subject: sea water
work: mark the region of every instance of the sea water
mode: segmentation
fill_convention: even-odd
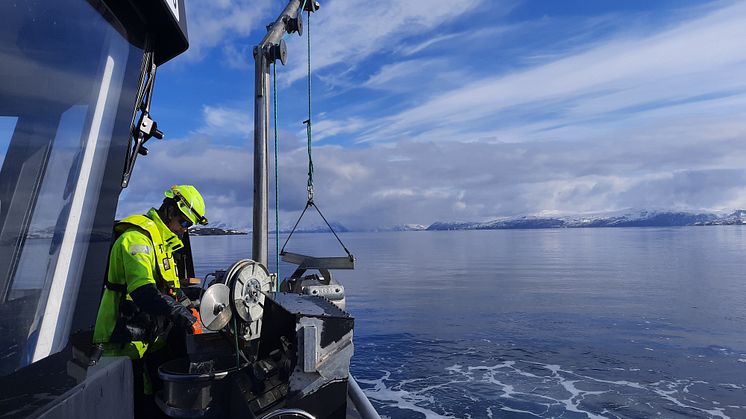
[[[570,229],[417,232],[347,233],[340,236],[357,260],[355,270],[332,273],[346,286],[348,311],[355,317],[355,352],[351,371],[383,418],[524,418],[547,417],[580,418],[613,418],[746,417],[746,227],[736,226],[710,227]],[[239,258],[250,257],[250,236],[193,237],[198,275],[225,268]],[[337,256],[345,254],[332,237],[321,234],[296,234],[286,249],[317,256]],[[289,275],[295,267],[280,263],[281,276]],[[276,266],[273,237],[269,268]]]

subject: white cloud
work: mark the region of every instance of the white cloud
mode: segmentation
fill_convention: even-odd
[[[311,15],[312,66],[315,71],[339,64],[344,67],[353,67],[370,56],[395,47],[406,37],[428,32],[444,22],[469,12],[482,2],[482,0],[446,0],[412,1],[386,0],[372,2],[360,0],[330,0],[323,5],[323,10]],[[306,73],[306,41],[304,33],[304,38],[291,37],[289,43],[289,54],[293,54],[285,80],[288,84],[303,77]]]
[[[262,27],[261,23],[270,10],[275,9],[278,3],[268,0],[208,0],[210,1],[188,2],[187,7],[189,40],[190,46],[186,54],[187,59],[194,61],[202,59],[210,49],[234,39],[247,36],[258,27]]]
[[[746,51],[741,40],[746,38],[746,3],[735,4],[656,35],[636,38],[625,35],[583,52],[527,69],[496,77],[483,78],[439,94],[419,105],[377,121],[369,135],[360,137],[361,141],[397,138],[413,130],[419,132],[490,121],[502,125],[511,118],[500,118],[500,113],[519,112],[524,118],[548,109],[554,112],[552,118],[566,124],[632,107],[682,100],[711,93],[738,92],[746,90],[746,81],[742,76],[746,70]],[[523,113],[519,107],[527,107]]]
[[[152,206],[158,207],[163,199],[163,191],[173,184],[191,184],[197,187],[205,198],[207,206],[207,216],[210,221],[225,222],[240,226],[247,226],[245,214],[250,213],[251,181],[253,174],[251,167],[251,155],[248,147],[225,146],[216,144],[205,135],[198,134],[190,138],[169,140],[151,145],[148,156],[138,158],[130,186],[124,190],[118,210],[118,217],[126,216],[131,213],[142,213]]]
[[[359,132],[367,125],[366,121],[361,118],[355,117],[342,120],[322,119],[312,125],[314,141],[320,141],[326,138],[342,134],[347,134]],[[303,130],[302,135],[305,136],[305,130]]]
[[[412,55],[425,50],[436,44],[456,38],[463,35],[454,33],[455,34],[448,34],[432,37],[415,45],[410,45],[402,46],[397,50],[400,54],[405,56]]]
[[[401,82],[402,79],[410,79],[419,76],[421,80],[426,72],[430,73],[431,71],[444,66],[446,60],[440,59],[433,60],[415,60],[399,62],[382,66],[380,70],[363,83],[363,87],[378,88],[390,88],[391,82],[396,81]]]
[[[223,46],[223,53],[226,65],[231,68],[239,70],[249,71],[249,70],[253,71],[253,63],[252,59],[253,55],[253,46],[246,43],[242,45],[237,45],[233,43],[228,43]]]
[[[203,116],[206,130],[216,130],[218,135],[232,135],[237,134],[247,138],[253,131],[252,111],[248,106],[245,108],[234,108],[219,106],[203,106]]]
[[[379,198],[400,197],[411,197],[417,195],[415,191],[410,188],[384,188],[373,192],[373,197]]]

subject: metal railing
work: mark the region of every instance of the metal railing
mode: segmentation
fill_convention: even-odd
[[[348,394],[353,403],[363,419],[381,419],[379,415],[367,397],[352,376],[351,374],[348,379]]]
[[[286,408],[288,409],[282,409],[276,410],[262,417],[261,419],[269,419],[287,417],[294,417],[306,419],[316,419],[314,416],[305,411],[298,409]]]

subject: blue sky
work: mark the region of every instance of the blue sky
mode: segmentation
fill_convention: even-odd
[[[316,201],[329,218],[355,228],[460,220],[479,221],[521,214],[575,214],[641,208],[726,211],[746,206],[746,24],[746,3],[729,1],[496,1],[478,0],[382,1],[329,0],[311,17]],[[253,63],[250,51],[265,33],[265,26],[285,7],[282,1],[223,0],[187,3],[191,50],[159,69],[152,112],[168,139],[150,146],[151,154],[138,162],[133,179],[120,204],[120,215],[142,211],[160,200],[160,190],[174,183],[194,183],[208,198],[208,219],[239,227],[250,226],[252,185]],[[280,153],[281,225],[292,225],[305,202],[306,151],[303,121],[306,117],[306,37],[287,35],[289,65],[278,66]]]

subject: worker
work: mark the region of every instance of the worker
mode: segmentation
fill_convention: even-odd
[[[115,239],[110,252],[107,276],[94,331],[94,343],[102,343],[104,356],[126,356],[133,360],[135,417],[151,417],[158,413],[153,402],[154,386],[158,383],[157,366],[169,359],[166,338],[168,333],[190,334],[197,319],[186,305],[179,302],[178,295],[182,295],[172,252],[184,247],[181,238],[189,227],[196,224],[206,225],[204,200],[195,187],[190,185],[174,185],[164,193],[165,198],[159,209],[151,208],[146,215],[134,215],[126,217],[114,226]]]

